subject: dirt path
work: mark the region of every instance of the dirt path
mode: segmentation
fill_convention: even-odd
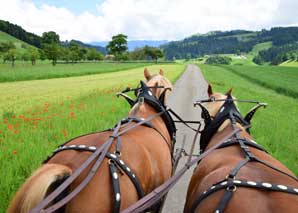
[[[187,120],[200,120],[200,110],[198,107],[194,108],[192,103],[199,98],[203,98],[207,96],[207,84],[201,72],[197,66],[193,65],[188,65],[187,69],[177,82],[175,83],[173,91],[169,99],[168,105],[184,119]],[[183,209],[187,191],[188,184],[193,171],[193,169],[190,169],[169,193],[162,213],[179,213],[183,212]],[[189,152],[194,133],[182,124],[177,124],[177,140],[176,147],[181,147],[184,134],[186,136],[185,150]],[[186,156],[179,161],[178,171],[186,162]],[[197,153],[199,149],[197,145],[195,149]]]

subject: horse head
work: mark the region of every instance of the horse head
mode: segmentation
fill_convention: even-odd
[[[151,90],[158,100],[164,105],[167,103],[167,99],[173,87],[171,83],[164,75],[164,73],[162,69],[161,68],[158,74],[154,74],[152,75],[146,67],[144,71],[144,76],[146,80],[146,83],[147,87],[151,88]]]
[[[224,100],[229,98],[230,97],[234,98],[232,95],[232,88],[228,90],[225,94],[219,93],[218,92],[214,93],[211,85],[209,83],[207,91],[209,98],[212,101],[204,103],[204,106],[207,110],[208,111],[211,118],[217,117],[216,116],[223,105],[224,103],[224,101],[213,101],[216,100]],[[237,106],[237,103],[234,104]]]

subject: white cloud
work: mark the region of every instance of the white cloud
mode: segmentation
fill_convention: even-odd
[[[57,32],[60,36],[62,40],[78,39],[86,42],[93,41],[109,40],[113,34],[124,33],[128,35],[129,39],[180,39],[195,33],[204,33],[213,30],[248,29],[255,30],[269,27],[276,24],[283,25],[298,25],[298,18],[294,17],[296,7],[298,6],[295,0],[201,0],[105,0],[96,6],[98,14],[92,14],[87,11],[79,15],[76,15],[67,9],[44,4],[38,7],[30,0],[0,0],[1,5],[6,5],[0,8],[0,18],[20,25],[27,30],[41,35],[43,32],[52,30]]]

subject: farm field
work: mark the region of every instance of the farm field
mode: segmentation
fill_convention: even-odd
[[[270,66],[231,66],[221,66],[223,67],[240,76],[241,76],[254,83],[256,83],[264,87],[275,90],[278,93],[291,97],[298,98],[298,68],[292,67]]]
[[[139,80],[144,79],[143,72],[144,67],[118,72],[76,77],[53,79],[18,82],[0,83],[0,89],[1,97],[0,104],[1,117],[0,128],[0,174],[6,174],[1,176],[0,199],[0,212],[4,212],[11,197],[20,185],[41,163],[56,147],[69,139],[79,135],[102,130],[111,127],[129,111],[129,105],[122,99],[116,99],[115,93],[122,90],[128,86],[135,87],[139,82]],[[185,65],[172,64],[170,65],[154,65],[147,68],[155,74],[161,68],[165,71],[165,75],[173,82],[184,72]],[[9,111],[6,106],[10,106]]]
[[[0,82],[24,81],[27,80],[37,80],[44,79],[59,78],[75,76],[79,76],[119,71],[120,70],[124,70],[151,65],[150,63],[110,63],[106,62],[94,63],[87,63],[65,64],[57,64],[56,66],[52,66],[49,62],[47,63],[41,63],[39,62],[34,66],[27,62],[27,63],[18,62],[15,67],[11,67],[9,63],[4,64],[0,64]]]
[[[281,67],[274,67],[271,72],[267,70],[272,67],[251,67],[253,68],[238,66],[217,66],[199,65],[205,77],[214,87],[214,91],[225,92],[230,88],[233,88],[233,95],[240,99],[256,100],[268,103],[268,108],[259,110],[252,121],[252,135],[257,142],[262,145],[275,157],[287,166],[297,175],[298,171],[298,152],[297,139],[298,135],[297,130],[298,122],[297,118],[298,108],[297,109],[298,99],[276,92],[273,88],[279,87],[285,90],[298,85],[298,72],[293,72],[293,70],[288,70]],[[262,84],[256,83],[246,79],[246,77],[236,73],[242,73],[247,69],[247,74],[271,86],[271,88],[265,88]],[[239,104],[242,113],[246,113],[253,105],[252,104]]]

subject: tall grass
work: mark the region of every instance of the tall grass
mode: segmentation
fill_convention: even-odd
[[[234,66],[221,66],[235,74],[245,78],[253,83],[255,83],[263,87],[274,90],[278,93],[294,98],[298,98],[298,68],[291,67],[269,66],[256,66],[258,67],[244,66],[240,67]]]
[[[276,158],[282,162],[296,174],[298,173],[298,149],[297,142],[298,134],[297,130],[298,122],[297,116],[298,112],[298,100],[278,93],[274,90],[268,89],[258,84],[253,83],[229,70],[230,67],[220,67],[216,66],[200,65],[203,72],[208,81],[213,85],[214,91],[225,92],[230,88],[233,88],[233,95],[240,99],[247,99],[256,100],[269,103],[269,106],[265,109],[257,112],[252,122],[252,134],[256,141],[263,146]],[[262,68],[264,69],[262,77],[258,77],[263,80],[275,78],[269,76],[273,73],[267,72],[267,67],[256,67],[255,76],[258,76]],[[240,104],[240,109],[243,114],[248,111],[251,105],[245,104]],[[279,76],[280,82],[284,82],[288,78],[287,74],[283,75],[282,69]],[[253,69],[247,72],[253,73]],[[288,87],[288,84],[283,86]],[[271,83],[271,81],[266,83]]]
[[[127,114],[129,110],[129,106],[124,100],[115,98],[115,93],[122,90],[127,86],[134,86],[138,84],[140,79],[144,79],[143,74],[143,68],[136,69],[114,73],[71,78],[56,82],[63,79],[56,79],[37,81],[32,81],[33,87],[27,90],[28,96],[24,99],[24,103],[30,99],[30,93],[34,93],[34,87],[36,86],[40,96],[44,96],[49,88],[57,85],[56,96],[52,97],[52,93],[48,96],[39,99],[36,93],[36,101],[31,103],[21,111],[3,113],[3,118],[0,123],[0,183],[0,212],[5,212],[9,201],[15,192],[25,180],[58,145],[74,137],[87,133],[94,132],[113,127],[116,122]],[[186,66],[183,65],[164,65],[160,66],[153,66],[148,69],[157,72],[160,67],[164,69],[166,76],[173,82],[180,76]],[[12,90],[7,92],[21,96],[22,90]],[[69,89],[65,91],[60,88],[63,82],[69,86]],[[38,86],[33,83],[41,82]],[[5,83],[8,85],[17,83]]]

